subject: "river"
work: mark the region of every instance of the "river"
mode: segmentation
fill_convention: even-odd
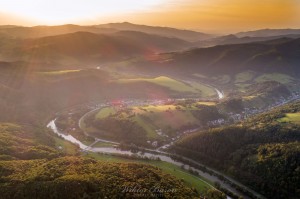
[[[220,99],[223,99],[224,97],[224,92],[219,90],[216,88],[214,88],[218,95],[219,100]]]
[[[140,153],[134,153],[130,151],[127,151],[121,150],[115,147],[93,147],[92,145],[88,146],[84,144],[79,140],[75,138],[71,135],[67,135],[59,130],[55,124],[56,118],[48,123],[47,127],[51,129],[54,133],[66,140],[73,143],[78,145],[79,146],[81,150],[99,153],[108,154],[113,154],[132,155],[134,154],[140,157],[147,157],[151,159],[155,159],[159,158],[162,162],[163,161],[179,166],[185,165],[185,168],[189,169],[190,168],[199,173],[199,175],[207,179],[212,182],[217,182],[223,187],[232,192],[245,198],[249,198],[249,197],[235,189],[234,187],[229,184],[226,183],[219,179],[215,176],[209,174],[178,161],[176,161],[168,156],[172,154],[165,153],[167,152],[155,151],[153,149],[153,153],[149,152],[150,151],[144,153],[138,152]],[[194,161],[184,157],[180,157],[186,160],[191,161],[194,163],[198,164],[200,166],[204,166]],[[199,178],[198,179],[204,182],[213,188],[215,188],[214,187],[206,182]],[[105,140],[98,139],[98,141],[96,138],[96,142],[101,141],[110,142]],[[260,195],[254,192],[252,192],[259,196],[261,196]],[[115,142],[111,142],[112,143],[117,143]]]

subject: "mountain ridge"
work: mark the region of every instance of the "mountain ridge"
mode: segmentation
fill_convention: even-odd
[[[243,37],[247,36],[258,37],[275,36],[285,35],[292,34],[300,34],[300,29],[275,29],[265,28],[267,29],[262,29],[250,31],[246,31],[237,33],[235,35],[239,37]]]
[[[234,73],[246,70],[252,70],[264,72],[273,71],[291,74],[294,76],[300,72],[298,65],[300,61],[300,39],[281,38],[276,40],[239,44],[228,44],[205,48],[197,48],[181,52],[167,53],[160,54],[152,61],[144,62],[150,66],[164,66],[166,70],[171,69],[179,71],[179,72],[184,70],[189,73],[206,73],[210,74],[214,73],[219,74],[221,73],[228,74]]]
[[[123,30],[130,30],[144,32],[150,34],[156,34],[169,37],[175,37],[183,39],[189,41],[193,41],[202,40],[213,37],[214,36],[205,33],[193,31],[192,30],[178,29],[169,27],[153,26],[143,25],[133,24],[128,22],[124,22],[122,23],[115,23],[103,24],[97,25],[97,27],[114,28],[114,29]]]

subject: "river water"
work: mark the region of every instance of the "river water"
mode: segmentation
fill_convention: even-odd
[[[219,99],[223,99],[224,97],[224,92],[223,91],[219,91],[219,90],[215,88],[216,93],[217,91],[218,97]]]
[[[217,182],[224,188],[238,195],[242,196],[246,199],[250,197],[248,197],[235,189],[235,188],[228,184],[222,181],[215,176],[209,174],[178,161],[176,161],[169,157],[167,153],[159,151],[156,151],[152,150],[156,153],[146,152],[142,152],[134,153],[131,151],[121,150],[115,147],[98,147],[88,146],[84,144],[79,140],[75,138],[71,135],[67,135],[59,130],[55,124],[56,118],[48,123],[47,127],[51,129],[54,133],[66,140],[73,143],[78,145],[79,146],[81,150],[99,153],[108,154],[134,155],[138,156],[139,157],[144,158],[146,157],[150,159],[154,159],[154,160],[159,158],[162,161],[170,163],[179,166],[185,165],[185,169],[191,169],[198,172],[200,176],[204,177],[212,182]],[[205,183],[215,189],[214,187],[206,182],[200,178],[197,178],[201,181]],[[190,159],[184,158],[185,159],[191,161]],[[193,163],[197,163],[194,160]],[[227,196],[228,199],[231,198]]]
[[[136,153],[134,153],[130,151],[122,150],[119,149],[115,147],[91,147],[84,144],[82,142],[75,138],[71,135],[67,135],[60,131],[57,127],[55,123],[56,119],[53,120],[46,126],[51,129],[54,133],[58,135],[64,139],[68,141],[78,145],[83,151],[97,152],[111,154],[134,155],[133,154],[137,155],[141,157],[145,157],[153,159],[155,159],[159,158],[163,161],[167,162],[180,166],[182,165],[182,163],[175,161],[168,156],[164,155],[157,154],[153,154],[148,152],[140,153],[142,152]],[[160,152],[158,153],[162,153],[164,152]],[[100,140],[99,140],[100,142],[102,141]]]

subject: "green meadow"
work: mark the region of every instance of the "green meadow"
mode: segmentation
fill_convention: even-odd
[[[124,118],[127,118],[135,122],[140,126],[146,131],[149,138],[157,138],[158,136],[156,130],[161,129],[164,133],[172,128],[173,130],[179,129],[183,126],[188,125],[197,125],[199,122],[194,116],[191,111],[199,109],[197,107],[197,105],[213,106],[217,103],[213,102],[203,102],[202,101],[193,103],[188,106],[176,105],[155,105],[135,106],[129,107],[122,110],[117,111],[114,107],[107,107],[100,110],[95,115],[95,119],[103,119],[109,116]]]
[[[300,113],[288,113],[284,116],[286,117],[281,118],[278,120],[279,122],[288,123],[300,124]]]
[[[164,76],[158,76],[160,77],[152,78],[139,78],[125,79],[121,79],[116,82],[120,83],[124,83],[141,82],[147,82],[155,84],[169,89],[173,91],[187,93],[201,94],[203,96],[211,96],[216,94],[213,88],[207,86],[203,84],[195,82],[190,82],[188,83]]]
[[[58,70],[60,71],[56,71],[42,72],[38,72],[39,74],[46,75],[62,75],[70,73],[74,73],[82,71],[80,70]]]

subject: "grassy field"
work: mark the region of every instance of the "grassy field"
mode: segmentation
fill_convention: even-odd
[[[95,117],[98,119],[102,119],[107,117],[111,114],[112,114],[116,113],[115,109],[112,107],[107,107],[103,108],[97,113]]]
[[[147,132],[147,137],[152,138],[157,138],[158,135],[155,130],[156,129],[158,128],[156,127],[150,123],[146,122],[144,119],[139,116],[135,116],[133,119],[133,121],[134,121],[140,126]]]
[[[237,83],[235,85],[239,91],[244,92],[248,89],[246,88],[252,84]]]
[[[291,77],[287,75],[278,73],[274,73],[270,74],[267,74],[260,76],[254,80],[257,82],[271,81],[275,81],[279,82],[283,84],[287,84],[292,82],[293,81],[295,80]]]
[[[300,113],[287,113],[285,116],[285,117],[279,119],[278,121],[284,123],[289,123],[300,124]]]
[[[85,155],[87,157],[91,157],[104,162],[118,162],[122,163],[126,162],[145,163],[143,164],[151,165],[157,167],[161,169],[165,172],[170,174],[178,178],[179,179],[183,179],[185,184],[191,187],[192,187],[196,188],[199,193],[202,193],[207,190],[213,187],[207,183],[207,180],[202,179],[193,175],[182,169],[180,167],[167,162],[150,160],[132,160],[115,156],[100,154],[94,153],[90,153]]]
[[[134,112],[139,113],[141,113],[143,116],[147,117],[152,121],[154,122],[155,126],[162,128],[167,126],[178,127],[179,127],[189,122],[192,123],[197,122],[190,112],[193,108],[182,110],[184,111],[178,110],[176,110],[176,106],[168,105],[164,106],[154,106],[146,107],[145,111],[141,112],[141,110],[137,109],[134,110]]]
[[[242,98],[246,100],[251,100],[257,97],[258,96],[252,95],[248,96],[243,96]]]
[[[207,101],[209,102],[201,101],[200,102],[196,102],[196,104],[209,106],[213,106],[216,105],[216,102],[211,102]]]
[[[78,152],[78,148],[77,146],[73,144],[68,141],[64,140],[64,139],[53,136],[54,140],[55,140],[55,144],[57,148],[61,148],[61,150],[65,153],[69,155],[74,155]]]
[[[222,76],[213,77],[212,79],[216,80],[220,83],[222,84],[226,84],[230,82],[231,81],[231,77],[228,75],[220,75]]]
[[[39,72],[39,74],[46,75],[61,75],[69,73],[79,72],[82,70],[63,70],[59,71],[55,71],[43,72]]]
[[[198,90],[202,93],[203,96],[212,96],[216,94],[216,91],[212,88],[200,83],[195,82],[192,82],[188,84],[190,85],[194,88]]]
[[[165,131],[170,128],[174,129],[178,129],[183,126],[189,124],[197,124],[198,120],[192,115],[191,110],[195,109],[197,108],[192,106],[188,108],[180,106],[170,105],[158,105],[154,106],[132,107],[132,111],[135,115],[133,119],[142,127],[147,131],[149,137],[154,137],[158,135],[154,130],[161,129]],[[176,109],[180,108],[181,110]]]
[[[245,82],[250,81],[254,78],[255,74],[254,72],[250,71],[246,71],[241,73],[240,73],[235,76],[235,83],[241,83]]]
[[[193,76],[201,78],[206,78],[208,77],[202,74],[196,73],[194,74],[193,75]]]
[[[167,88],[174,91],[183,92],[187,92],[198,93],[198,91],[196,89],[189,86],[181,82],[171,78],[163,76],[159,76],[161,77],[151,78],[143,78],[127,79],[123,79],[119,80],[120,83],[124,83],[137,82],[143,81],[153,83]]]
[[[174,105],[147,105],[145,106],[136,106],[132,107],[133,112],[135,113],[139,113],[152,112],[150,111],[157,112],[161,112],[169,110],[175,110],[176,108],[176,106]]]
[[[159,76],[161,77],[151,78],[141,78],[125,79],[121,79],[117,81],[120,83],[140,82],[147,82],[151,83],[168,88],[169,89],[178,92],[182,92],[200,94],[203,96],[211,96],[216,94],[214,90],[211,88],[207,86],[200,83],[193,82],[191,83],[187,83],[174,79],[164,76]]]
[[[241,84],[247,84],[251,82],[262,83],[260,82],[271,81],[276,81],[280,83],[285,84],[291,83],[295,79],[290,76],[284,74],[278,73],[270,73],[257,76],[257,74],[251,71],[243,71],[245,72],[238,73],[235,77],[234,83],[237,85]]]
[[[200,102],[191,103],[187,106],[177,105],[170,104],[172,105],[152,105],[140,106],[136,106],[132,107],[132,110],[136,113],[153,112],[158,112],[171,111],[175,111],[179,109],[181,109],[181,111],[185,111],[196,110],[198,109],[197,105],[203,105],[212,106],[216,104],[215,102],[205,101],[198,101]]]
[[[116,114],[115,117],[129,118],[134,121],[146,131],[148,138],[158,138],[159,136],[156,131],[160,129],[165,133],[168,131],[176,132],[176,129],[179,129],[187,125],[197,125],[199,122],[194,116],[191,111],[196,110],[198,105],[214,106],[217,103],[213,102],[205,102],[200,101],[200,102],[193,103],[188,106],[176,105],[155,105],[135,106],[129,107],[125,109],[118,112],[112,107],[103,108],[95,115],[96,119],[102,119],[107,117],[111,114]]]

